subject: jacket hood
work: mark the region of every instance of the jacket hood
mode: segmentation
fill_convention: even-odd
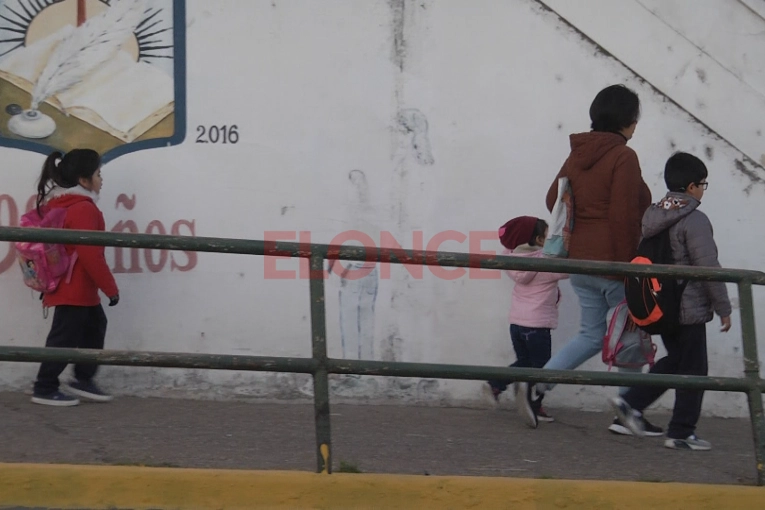
[[[669,192],[667,196],[657,203],[650,206],[644,215],[642,222],[642,233],[644,238],[650,238],[677,223],[681,220],[689,215],[700,206],[700,202],[693,197],[684,193]]]
[[[518,246],[513,250],[507,250],[514,255],[530,255],[540,251],[542,248],[538,246],[532,246],[527,243]]]
[[[536,246],[532,246],[527,243],[519,246],[512,250],[506,248],[502,250],[502,255],[523,256],[534,256],[542,254],[542,247]]]
[[[85,200],[90,200],[97,204],[99,195],[80,186],[76,186],[72,188],[65,188],[55,187],[50,192],[46,204],[52,207],[58,207],[67,208],[70,206]]]
[[[569,163],[578,168],[585,170],[592,168],[605,154],[615,147],[622,145],[626,145],[627,141],[622,135],[608,132],[593,132],[571,134],[570,139],[571,153],[569,157]]]

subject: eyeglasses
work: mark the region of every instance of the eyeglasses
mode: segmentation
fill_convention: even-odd
[[[698,182],[700,183],[696,183],[695,182],[696,186],[700,187],[704,190],[707,190],[709,183],[707,182]]]

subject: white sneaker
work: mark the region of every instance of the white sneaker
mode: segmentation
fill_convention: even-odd
[[[525,423],[531,428],[536,429],[538,426],[538,418],[532,406],[532,394],[533,386],[526,382],[518,382],[516,386],[516,393],[515,404],[518,411]]]
[[[654,425],[649,422],[643,417],[641,417],[645,436],[654,437],[664,436],[664,432],[662,428]],[[634,435],[631,430],[624,426],[621,422],[618,417],[615,417],[612,423],[608,428],[609,431],[615,434],[621,435],[632,436]]]
[[[621,424],[625,427],[637,437],[644,437],[645,433],[644,424],[641,413],[633,409],[620,397],[614,397],[609,399],[609,403],[617,416]]]

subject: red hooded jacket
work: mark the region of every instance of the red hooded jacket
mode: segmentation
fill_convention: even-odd
[[[95,306],[100,304],[99,289],[109,298],[118,295],[118,287],[104,257],[104,246],[82,246],[66,245],[67,252],[71,255],[76,251],[77,257],[69,284],[63,279],[55,291],[44,296],[43,304],[47,307],[62,305]],[[96,195],[78,186],[74,188],[53,190],[52,197],[46,204],[51,207],[67,208],[64,229],[105,231],[105,222],[102,214],[93,199]]]

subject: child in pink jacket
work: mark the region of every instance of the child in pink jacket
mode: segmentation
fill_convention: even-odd
[[[551,330],[558,326],[558,307],[560,296],[558,281],[569,277],[565,274],[507,270],[508,274],[515,282],[512,294],[509,314],[510,334],[517,360],[509,367],[519,367],[542,368],[551,357]],[[544,220],[529,216],[521,216],[508,221],[499,230],[500,241],[505,248],[504,255],[539,258],[543,257],[542,248],[545,242],[548,226]],[[487,382],[496,401],[511,381],[499,380],[492,380]],[[541,406],[541,399],[534,410],[539,421],[554,421]]]

